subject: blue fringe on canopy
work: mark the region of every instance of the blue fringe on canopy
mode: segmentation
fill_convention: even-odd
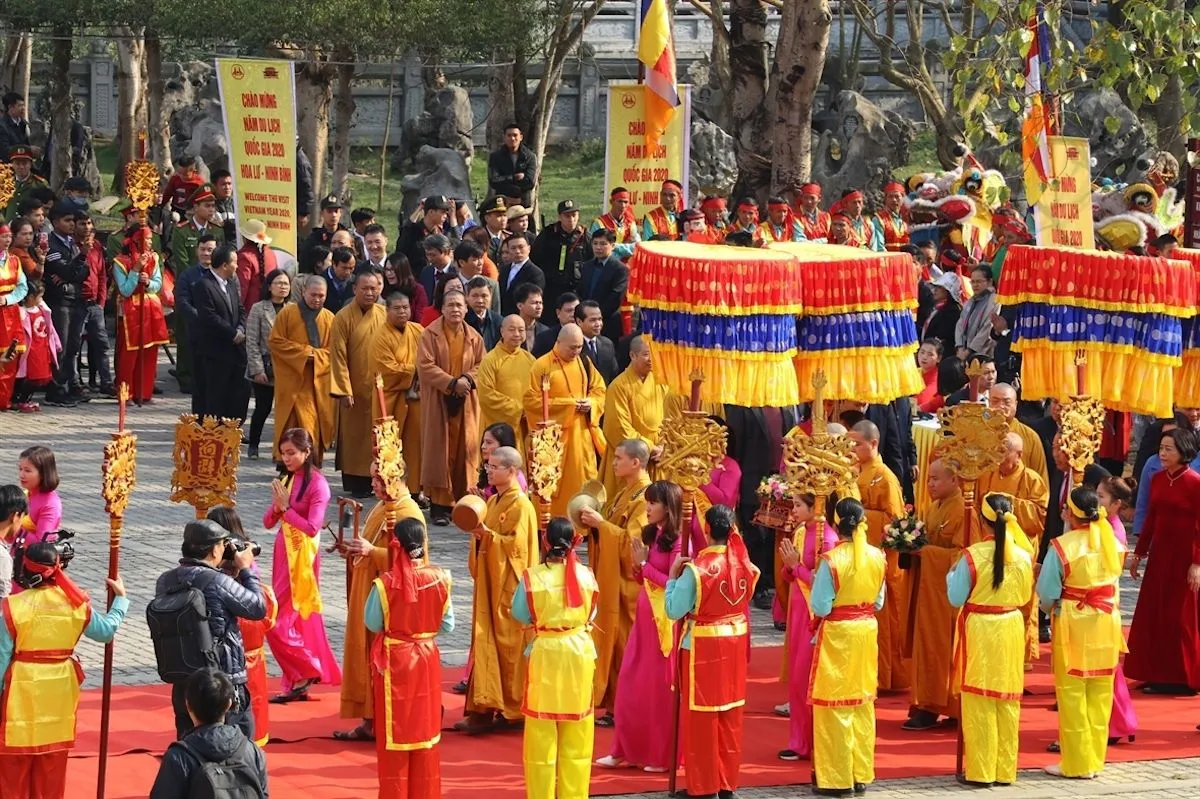
[[[785,354],[795,350],[797,345],[796,322],[793,315],[770,315],[718,316],[662,310],[642,307],[642,327],[655,340],[704,349],[728,352]]]
[[[1022,303],[1022,310],[1013,333],[1013,343],[1028,339],[1046,340],[1060,344],[1077,342],[1081,345],[1100,343],[1116,347],[1129,347],[1153,355],[1179,357],[1183,349],[1183,331],[1180,318],[1163,314],[1114,312],[1088,309],[1071,306],[1036,303]]]
[[[916,347],[917,334],[912,312],[906,309],[894,311],[872,311],[860,313],[848,313],[825,316],[806,316],[800,320],[798,334],[799,347],[806,352],[837,350],[861,351],[878,348]]]

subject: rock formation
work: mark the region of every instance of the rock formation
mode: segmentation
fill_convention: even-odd
[[[689,182],[689,196],[695,198],[701,193],[707,196],[728,196],[736,183],[738,171],[733,138],[713,122],[694,116],[691,125],[691,136]]]
[[[822,185],[825,197],[831,202],[839,197],[845,189],[858,188],[866,193],[871,207],[880,207],[882,199],[882,188],[885,182],[894,175],[894,171],[908,162],[908,150],[915,132],[913,124],[900,116],[885,111],[856,92],[842,90],[829,107],[831,126],[815,136],[812,159],[812,179]]]
[[[407,221],[422,199],[429,196],[440,195],[460,201],[465,201],[476,219],[469,172],[461,153],[455,150],[424,145],[420,148],[415,157],[416,172],[405,175],[402,181],[403,196],[399,220],[401,224]]]
[[[416,119],[407,120],[403,126],[401,145],[393,155],[392,169],[403,171],[415,163],[420,153],[425,147],[453,150],[461,156],[469,177],[470,165],[474,150],[471,134],[474,125],[473,114],[468,91],[460,86],[445,86],[434,90],[426,90],[424,110]]]

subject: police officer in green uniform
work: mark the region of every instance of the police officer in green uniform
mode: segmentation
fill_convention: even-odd
[[[15,186],[15,191],[7,206],[3,215],[5,220],[10,221],[15,218],[18,207],[23,199],[27,197],[31,191],[39,187],[47,187],[48,183],[41,177],[33,173],[33,153],[31,147],[21,144],[12,146],[8,153],[12,168]]]
[[[212,221],[216,211],[216,197],[212,186],[206,183],[198,188],[189,199],[190,217],[179,223],[172,229],[167,263],[178,283],[185,270],[196,268],[196,249],[201,236],[207,234],[215,236],[218,247],[225,242],[224,229]],[[182,314],[172,313],[176,350],[176,363],[174,374],[182,391],[191,392],[192,362],[187,323]]]

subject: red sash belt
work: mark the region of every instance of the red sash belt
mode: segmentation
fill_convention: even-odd
[[[82,684],[85,676],[81,665],[78,660],[74,658],[74,651],[69,649],[49,650],[18,651],[13,654],[12,661],[17,662],[43,664],[56,664],[64,662],[72,662],[78,682]]]
[[[1086,589],[1070,587],[1064,587],[1062,593],[1062,599],[1076,601],[1077,610],[1089,607],[1103,613],[1112,613],[1115,608],[1116,587],[1110,584]]]
[[[848,621],[866,619],[875,617],[876,611],[873,603],[864,603],[856,605],[847,605],[834,607],[829,615],[825,617],[824,621]]]

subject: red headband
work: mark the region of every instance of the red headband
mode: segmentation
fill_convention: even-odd
[[[80,607],[88,602],[88,594],[70,579],[62,569],[61,562],[57,557],[54,565],[41,564],[26,557],[24,561],[24,567],[29,571],[42,577],[45,582],[53,584],[62,590],[73,607]]]
[[[842,211],[838,210],[831,213],[831,221],[835,219],[841,219],[847,223],[851,222],[850,218],[847,214]]]
[[[823,194],[820,185],[815,183],[808,183],[803,186],[800,191],[800,195],[807,195],[819,197]]]
[[[844,203],[854,200],[861,200],[865,199],[865,195],[860,190],[855,190],[843,196],[841,202]]]
[[[753,211],[757,213],[759,209],[758,205],[748,202],[743,202],[738,204],[737,209],[739,213],[743,211]]]
[[[8,233],[11,232],[10,226],[4,222],[0,222],[0,234]]]
[[[727,206],[725,198],[720,197],[708,197],[701,201],[701,208],[707,208],[719,210],[725,210]]]
[[[779,201],[777,202],[768,202],[768,209],[780,210],[781,209],[789,209],[790,207],[788,203],[783,201]]]
[[[885,193],[896,191],[902,194],[907,193],[904,185],[897,181],[890,181],[885,185],[883,189]]]
[[[630,200],[630,193],[627,191],[614,191],[610,196],[610,200]]]
[[[678,191],[682,192],[683,188],[682,184],[677,181],[668,179],[662,183],[662,190],[674,189]]]

